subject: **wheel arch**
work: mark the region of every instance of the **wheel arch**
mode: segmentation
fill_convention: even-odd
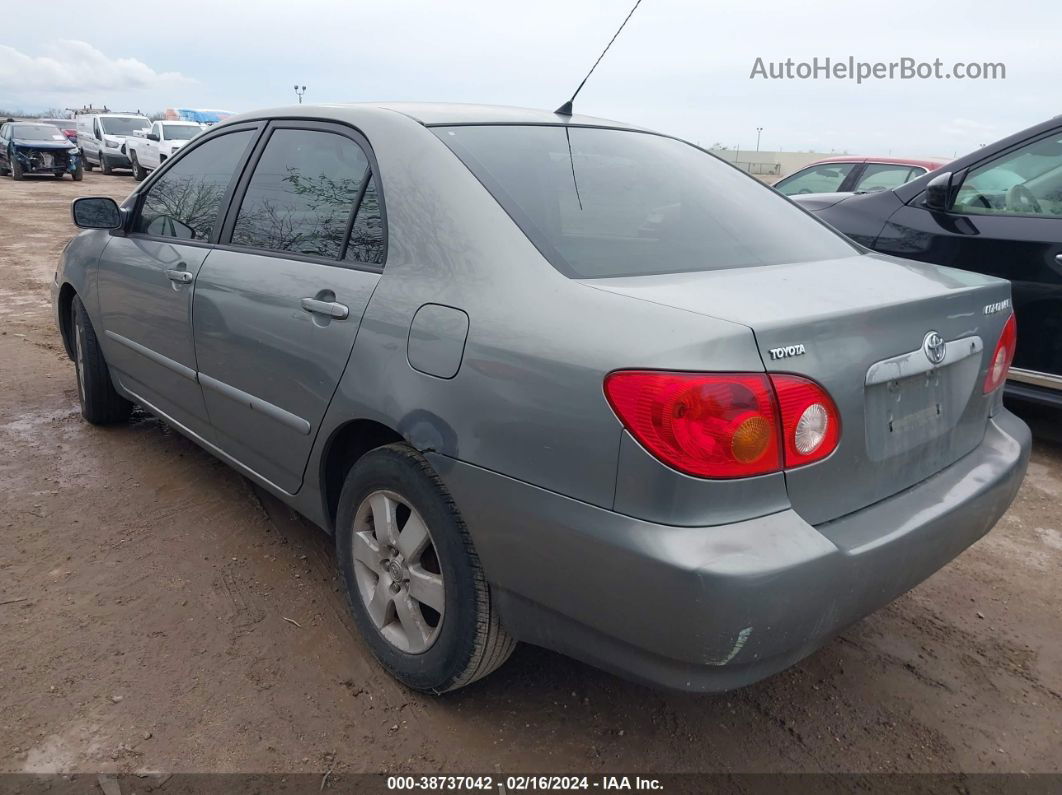
[[[328,531],[334,531],[340,495],[347,476],[351,469],[360,458],[372,450],[388,444],[404,441],[402,435],[388,425],[369,419],[356,419],[347,422],[334,430],[324,447],[320,462],[320,478],[322,502]]]
[[[72,302],[77,293],[70,283],[64,283],[60,289],[57,301],[58,322],[63,345],[68,357],[72,360],[74,356],[72,332]]]

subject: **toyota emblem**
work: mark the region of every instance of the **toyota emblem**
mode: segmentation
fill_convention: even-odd
[[[942,336],[937,331],[931,331],[926,334],[924,339],[922,348],[927,358],[932,364],[937,365],[943,362],[946,355],[947,345]]]

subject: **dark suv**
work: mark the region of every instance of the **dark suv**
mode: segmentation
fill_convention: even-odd
[[[858,242],[877,251],[1011,279],[1019,342],[1007,389],[1010,395],[1062,406],[1062,117],[1056,117],[978,150],[951,163],[945,171],[927,175],[893,189],[848,197],[826,208],[809,201],[806,208]]]

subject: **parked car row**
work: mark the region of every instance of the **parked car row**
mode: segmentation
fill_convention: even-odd
[[[773,187],[788,196],[814,196],[816,200],[824,202],[836,201],[849,194],[891,189],[917,178],[944,165],[946,161],[922,160],[886,157],[855,157],[843,156],[817,161],[776,182]]]
[[[992,528],[1019,489],[1031,450],[1030,430],[1002,404],[1003,385],[1016,347],[1010,284],[1003,279],[870,250],[890,222],[910,253],[934,252],[931,236],[896,216],[920,183],[851,197],[834,208],[881,202],[892,209],[867,214],[856,244],[758,181],[681,139],[571,113],[482,106],[397,104],[290,108],[239,115],[197,136],[164,162],[119,207],[111,198],[81,197],[71,209],[82,231],[62,253],[52,288],[58,326],[75,370],[82,415],[95,424],[124,422],[137,402],[334,535],[340,573],[357,626],[384,667],[410,687],[437,693],[467,685],[503,664],[517,640],[545,646],[645,682],[696,692],[737,688],[793,665],[848,625],[918,584]],[[1004,219],[1049,224],[1059,198],[1048,160],[1059,141],[1045,130],[1035,146],[980,182],[980,164],[921,185],[940,226]]]

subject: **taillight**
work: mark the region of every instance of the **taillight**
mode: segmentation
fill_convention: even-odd
[[[786,468],[800,467],[826,457],[836,448],[840,435],[840,416],[835,404],[823,388],[810,380],[790,375],[772,374],[770,378],[777,397],[782,424],[782,434],[784,445],[784,464]]]
[[[734,373],[683,373],[648,371],[615,371],[605,378],[604,393],[621,422],[650,453],[673,468],[690,475],[714,478],[735,478],[765,474],[808,464],[828,456],[837,446],[840,434],[839,414],[830,396],[816,383],[796,376]]]
[[[703,477],[724,478],[745,477],[779,471],[781,463],[776,412],[770,382],[765,374],[702,374],[647,371],[618,371],[607,375],[604,385],[605,395],[619,418],[637,440],[664,463],[684,473]]]
[[[1005,381],[1015,354],[1017,338],[1016,320],[1015,315],[1011,314],[1004,327],[991,359],[984,383],[983,390],[985,394],[992,392],[1001,386]]]

